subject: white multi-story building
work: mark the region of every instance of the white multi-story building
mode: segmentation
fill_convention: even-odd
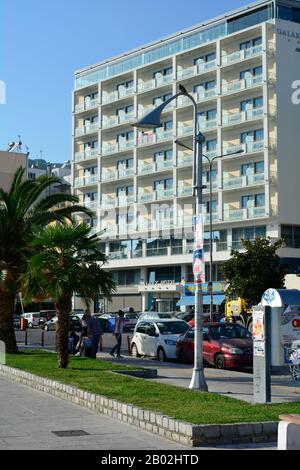
[[[209,214],[213,215],[213,233],[214,281],[222,281],[219,265],[230,256],[231,248],[241,249],[241,238],[252,239],[266,235],[274,239],[285,237],[286,247],[279,252],[287,272],[294,272],[300,264],[300,187],[299,183],[300,77],[300,2],[284,0],[258,2],[129,52],[76,72],[73,99],[73,142],[72,185],[82,203],[95,210],[95,218],[89,221],[96,232],[102,233],[103,247],[109,259],[108,269],[112,270],[120,288],[108,310],[133,306],[137,309],[150,307],[154,300],[170,302],[172,309],[181,295],[183,278],[186,282],[193,281],[191,259],[193,237],[192,218],[195,207],[192,185],[192,153],[174,142],[179,139],[188,146],[192,145],[193,117],[191,103],[182,96],[165,109],[161,128],[144,133],[131,126],[138,119],[177,92],[180,82],[193,95],[198,104],[199,127],[206,139],[205,152],[207,156],[226,155],[216,160],[210,176],[207,163],[203,160],[203,182],[212,178],[213,196],[210,204],[208,190],[204,190],[205,239],[209,239]],[[225,156],[239,150],[244,153]]]

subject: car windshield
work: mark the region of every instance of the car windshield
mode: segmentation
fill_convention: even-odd
[[[214,326],[210,328],[211,337],[216,340],[224,338],[230,339],[237,338],[243,339],[246,338],[252,338],[251,334],[247,329],[242,326],[238,324],[229,324],[225,325],[220,325]]]
[[[159,330],[162,335],[181,335],[185,333],[189,328],[189,325],[184,322],[180,321],[172,321],[170,322],[156,322],[156,324]]]

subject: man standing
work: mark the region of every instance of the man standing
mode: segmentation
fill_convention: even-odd
[[[85,313],[87,314],[84,316],[87,328],[87,334],[88,336],[91,340],[91,358],[96,359],[96,356],[98,351],[98,347],[100,339],[103,334],[103,333],[100,321],[89,313]]]
[[[115,326],[114,333],[113,333],[117,341],[117,343],[110,353],[110,354],[113,358],[114,356],[115,351],[117,351],[117,358],[121,358],[120,351],[121,351],[122,339],[122,334],[124,330],[125,319],[124,318],[124,312],[120,310],[119,309],[118,315]]]

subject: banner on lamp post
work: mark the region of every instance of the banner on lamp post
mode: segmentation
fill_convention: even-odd
[[[195,232],[194,237],[193,265],[193,272],[196,285],[197,284],[201,284],[205,282],[205,272],[204,249],[204,237],[203,218],[202,214],[194,217],[194,228]]]

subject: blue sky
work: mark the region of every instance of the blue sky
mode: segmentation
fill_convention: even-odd
[[[181,2],[172,0],[65,0],[2,0],[0,10],[0,79],[6,83],[7,94],[6,105],[0,105],[0,149],[5,149],[8,142],[15,141],[20,133],[22,141],[29,147],[31,157],[39,157],[42,149],[45,160],[53,162],[62,162],[71,158],[71,94],[73,87],[73,76],[75,70],[94,63],[203,21],[232,9],[248,4],[249,0],[214,0],[210,2],[198,0],[185,0]]]

